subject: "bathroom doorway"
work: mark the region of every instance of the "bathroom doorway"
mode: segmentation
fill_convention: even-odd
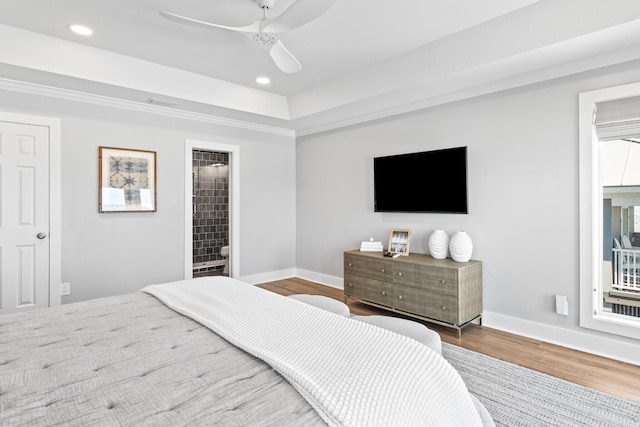
[[[195,149],[192,152],[192,177],[193,271],[193,277],[229,275],[229,153]]]
[[[235,146],[204,141],[185,140],[185,221],[184,278],[219,275],[239,278],[239,168],[240,162],[239,147]]]

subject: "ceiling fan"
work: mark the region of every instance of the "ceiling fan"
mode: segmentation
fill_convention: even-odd
[[[334,5],[337,0],[297,0],[280,14],[273,19],[269,18],[268,13],[273,6],[276,0],[254,0],[263,11],[263,15],[261,19],[248,25],[240,27],[232,27],[203,21],[178,15],[164,11],[159,12],[161,16],[176,22],[208,29],[219,28],[238,32],[247,36],[268,51],[276,66],[285,73],[294,73],[300,71],[302,67],[296,57],[287,50],[280,40],[280,35],[291,31],[318,18]]]

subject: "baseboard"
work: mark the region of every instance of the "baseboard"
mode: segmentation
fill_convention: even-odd
[[[491,312],[483,311],[482,324],[487,327],[569,348],[580,351],[601,356],[631,364],[640,365],[640,352],[638,352],[638,344],[627,343],[601,336],[596,336],[578,331],[566,329],[539,323]]]
[[[344,289],[343,280],[341,277],[337,277],[319,273],[302,269],[296,269],[296,277],[306,280],[321,284],[332,287],[340,289]]]
[[[288,269],[240,277],[239,279],[245,282],[253,285],[296,277],[316,283],[340,289],[343,289],[343,280],[341,277],[337,277],[301,269],[291,268],[293,269]]]
[[[254,285],[264,283],[296,277],[296,268],[291,268],[293,269],[288,269],[270,272],[251,275],[243,276],[239,277],[238,279],[246,283]]]

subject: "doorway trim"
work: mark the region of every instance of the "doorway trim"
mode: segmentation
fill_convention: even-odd
[[[49,131],[49,252],[49,306],[56,306],[61,304],[60,286],[61,282],[61,169],[61,119],[33,115],[12,113],[0,111],[0,121],[47,127]]]
[[[230,184],[229,205],[229,220],[230,270],[229,277],[240,278],[240,225],[239,216],[240,186],[239,182],[240,172],[240,147],[234,145],[224,144],[208,141],[185,139],[185,178],[184,225],[185,242],[184,249],[184,279],[193,278],[193,236],[192,213],[193,170],[192,159],[192,150],[197,149],[229,153]]]

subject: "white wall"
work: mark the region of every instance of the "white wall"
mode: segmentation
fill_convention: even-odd
[[[301,138],[297,141],[297,266],[301,271],[339,279],[343,276],[342,251],[359,247],[359,241],[372,237],[387,243],[390,228],[410,228],[412,232],[411,252],[427,253],[427,237],[435,228],[442,228],[451,234],[457,230],[466,230],[474,241],[474,258],[483,261],[483,273],[485,324],[590,351],[640,363],[634,347],[638,341],[599,333],[578,327],[579,300],[578,92],[637,81],[639,62],[619,66],[431,108],[421,111]],[[373,213],[372,157],[428,150],[468,145],[469,215]],[[443,179],[424,171],[424,183],[403,182],[402,176],[388,176],[399,185],[412,185],[418,198],[422,186],[436,185]],[[555,314],[555,294],[567,295],[569,302],[569,317]]]
[[[143,285],[183,279],[184,218],[184,139],[193,139],[238,145],[241,151],[241,177],[240,224],[241,276],[295,268],[295,146],[293,137],[227,127],[41,96],[2,91],[0,95],[0,110],[60,118],[62,123],[62,281],[71,283],[71,296],[62,297],[63,303],[138,291]],[[158,212],[98,214],[98,146],[125,147],[157,151],[157,170]]]

